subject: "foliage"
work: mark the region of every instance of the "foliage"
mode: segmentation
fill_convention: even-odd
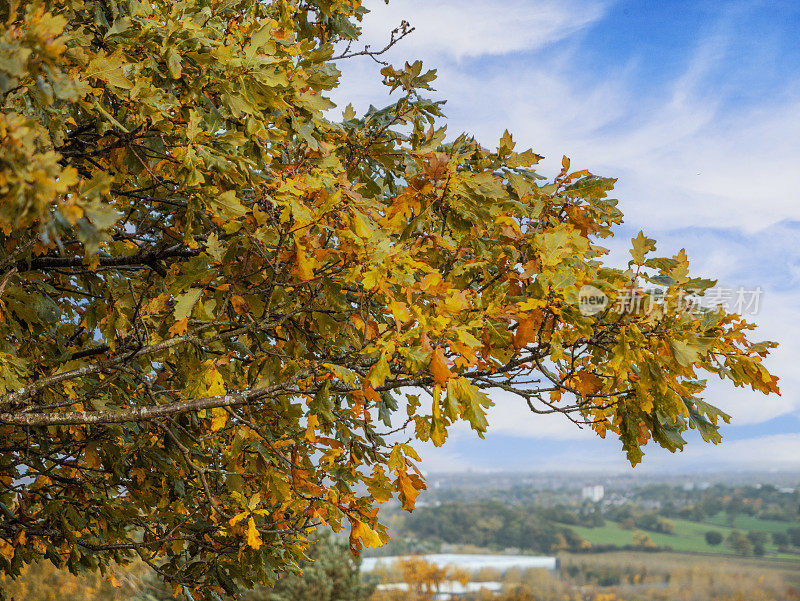
[[[711,546],[716,546],[722,543],[724,538],[722,534],[718,531],[709,531],[705,533],[705,539],[707,543]]]
[[[653,542],[648,534],[642,531],[634,531],[632,537],[633,542],[633,546],[645,549],[649,548],[652,549],[658,546]]]
[[[700,399],[707,372],[768,394],[778,386],[761,361],[774,344],[749,342],[750,323],[722,311],[685,311],[684,296],[706,290],[714,282],[689,276],[686,254],[657,258],[653,239],[636,236],[627,269],[606,267],[600,242],[623,217],[609,194],[615,181],[572,169],[567,158],[555,180],[544,183],[532,169],[540,157],[529,150],[518,152],[508,132],[494,151],[463,135],[446,142],[440,104],[422,97],[436,75],[418,62],[380,71],[397,101],[359,116],[349,106],[335,123],[325,94],[339,85],[334,45],[356,39],[364,9],[358,0],[34,0],[3,7],[0,40],[0,507],[0,570],[15,577],[26,564],[44,559],[77,573],[140,557],[183,594],[210,597],[275,579],[298,566],[313,529],[324,522],[337,531],[349,527],[352,550],[383,544],[388,535],[377,519],[377,504],[396,495],[410,511],[423,484],[413,447],[390,442],[387,431],[404,422],[415,438],[442,445],[453,422],[464,419],[481,436],[487,429],[488,392],[498,387],[515,394],[536,413],[562,413],[618,436],[633,465],[650,439],[673,451],[683,447],[682,431],[695,427],[706,441],[718,442],[717,422],[729,417]],[[579,290],[588,284],[604,292],[611,302],[597,314],[581,313]],[[648,305],[643,286],[663,286],[669,303]]]
[[[798,574],[795,565],[734,557],[709,559],[697,556],[668,553],[653,555],[631,552],[592,555],[568,556],[562,558],[561,585],[557,592],[541,594],[548,588],[541,585],[530,589],[536,601],[552,601],[568,599],[593,599],[592,594],[613,594],[617,600],[644,601],[744,601],[749,600],[774,601],[798,600]]]
[[[511,547],[544,553],[566,549],[579,549],[582,541],[569,528],[549,522],[546,517],[530,507],[510,507],[497,503],[453,503],[432,507],[421,507],[408,518],[407,530],[419,539],[432,539],[452,544],[465,544],[500,549]]]
[[[278,581],[272,589],[259,587],[252,591],[243,593],[239,598],[243,601],[365,601],[372,594],[374,587],[366,584],[362,581],[360,569],[360,559],[349,553],[346,543],[338,542],[331,537],[324,537],[319,541],[314,543],[308,554],[310,561],[303,565],[303,573],[285,576]]]
[[[748,537],[740,532],[734,530],[729,535],[726,541],[727,544],[736,554],[745,556],[753,554],[753,545]]]
[[[422,557],[411,556],[394,563],[386,570],[378,575],[384,584],[393,583],[403,583],[403,588],[386,588],[378,591],[372,596],[373,601],[433,601],[438,598],[443,584],[449,582],[458,582],[465,584],[470,581],[470,573],[453,566],[438,566]]]
[[[648,512],[637,517],[634,521],[635,526],[642,529],[666,534],[674,534],[675,526],[673,522],[660,516],[654,512]]]
[[[10,599],[18,601],[60,601],[76,599],[91,601],[160,601],[173,598],[153,577],[152,571],[140,561],[124,567],[117,566],[105,576],[95,572],[88,572],[75,575],[57,568],[50,561],[45,561],[27,565],[19,578],[12,580],[7,576],[0,583],[4,592]]]
[[[716,558],[712,560],[695,556],[668,554],[650,555],[634,552],[591,555],[567,555],[562,557],[562,569],[553,573],[540,569],[511,569],[498,577],[504,586],[500,594],[485,592],[466,597],[483,601],[670,601],[677,599],[685,601],[795,601],[800,598],[796,589],[798,577],[795,568],[759,560],[736,558]],[[386,599],[411,600],[413,596],[395,591],[378,591],[372,600],[381,601]]]

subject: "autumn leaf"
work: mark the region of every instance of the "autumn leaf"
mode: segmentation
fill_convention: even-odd
[[[372,548],[383,546],[384,542],[378,533],[365,523],[351,517],[351,534],[350,536],[351,542],[360,539],[365,547],[374,547]]]
[[[314,278],[314,260],[308,255],[307,250],[301,243],[297,242],[296,245],[295,272],[298,278],[302,281],[307,281]]]
[[[448,361],[444,354],[444,347],[438,347],[433,353],[430,364],[430,370],[436,384],[440,386],[446,386],[448,379],[452,377],[453,375],[449,368]]]
[[[444,178],[447,173],[447,169],[449,162],[449,157],[445,153],[428,153],[424,158],[424,171],[429,178],[433,180],[438,180]]]
[[[248,520],[247,541],[247,545],[253,549],[258,550],[262,544],[262,540],[259,532],[256,526],[254,519],[251,516]]]
[[[415,501],[420,492],[414,485],[411,479],[404,469],[397,473],[397,478],[396,482],[398,492],[402,493],[403,501],[403,509],[409,511],[413,511],[415,507]]]
[[[231,300],[232,305],[237,314],[243,315],[247,314],[248,310],[248,304],[246,300],[242,296],[238,295],[232,295]]]
[[[636,265],[643,265],[645,261],[645,255],[650,251],[655,250],[655,240],[645,237],[641,230],[637,236],[638,237],[632,238],[633,249],[630,252]]]
[[[174,314],[176,321],[180,322],[188,318],[193,308],[202,295],[202,290],[198,288],[193,288],[185,293],[177,296],[175,305]]]
[[[541,310],[535,310],[518,318],[518,325],[515,331],[513,339],[514,346],[519,349],[524,347],[531,342],[535,340],[542,323],[542,314]]]
[[[573,387],[584,397],[586,397],[595,394],[601,390],[604,384],[604,380],[600,377],[593,373],[584,371],[579,371],[574,377],[575,382]]]
[[[212,408],[212,416],[211,431],[217,431],[223,428],[226,424],[228,420],[228,415],[227,411],[223,408],[219,407]]]
[[[318,418],[316,414],[311,414],[308,416],[308,420],[305,433],[305,439],[312,443],[316,441],[315,430],[318,426],[319,422]]]

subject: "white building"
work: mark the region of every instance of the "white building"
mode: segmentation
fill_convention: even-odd
[[[604,498],[604,487],[601,485],[593,485],[589,486],[582,487],[581,495],[583,499],[587,499],[591,501],[596,503],[600,501]]]
[[[527,569],[532,568],[539,568],[553,571],[559,569],[558,558],[554,557],[519,555],[492,555],[470,554],[430,554],[417,556],[439,567],[452,566],[471,572],[476,572],[484,568],[493,568],[503,573],[511,568]],[[361,566],[361,572],[372,572],[378,567],[387,567],[397,561],[410,558],[407,556],[389,556],[383,557],[363,558]]]
[[[503,589],[503,583],[499,582],[469,582],[465,584],[455,581],[444,581],[438,586],[433,596],[436,601],[447,601],[459,598],[468,595],[474,595],[478,594],[482,591],[497,594]],[[377,590],[394,590],[407,591],[411,590],[408,584],[404,583],[390,583],[377,585]]]

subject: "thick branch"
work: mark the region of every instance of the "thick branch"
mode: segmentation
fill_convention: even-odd
[[[191,249],[178,246],[161,250],[124,256],[98,257],[100,267],[146,266],[153,268],[157,271],[163,271],[163,267],[158,266],[158,261],[170,258],[183,258],[196,256],[200,253],[200,249]],[[42,256],[40,257],[33,257],[29,260],[20,260],[15,263],[16,269],[20,272],[57,268],[86,267],[86,259],[80,256],[70,257],[62,257]]]
[[[289,381],[281,384],[232,394],[206,397],[162,405],[126,408],[114,410],[92,411],[76,411],[57,413],[0,413],[0,423],[19,426],[44,426],[135,422],[144,422],[167,416],[213,408],[235,406],[245,404],[263,397],[279,394],[298,379],[307,376],[308,372],[300,372]]]

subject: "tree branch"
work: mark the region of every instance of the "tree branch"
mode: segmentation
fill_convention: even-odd
[[[302,377],[309,376],[310,372],[304,371],[298,373],[290,380],[281,384],[232,394],[206,397],[162,405],[98,411],[77,411],[58,413],[0,413],[0,423],[19,426],[45,426],[137,422],[143,422],[187,412],[220,407],[229,407],[245,404],[261,398],[282,392]]]
[[[370,45],[365,45],[362,51],[353,52],[349,52],[349,43],[343,53],[337,56],[329,58],[330,61],[350,58],[358,56],[368,56],[380,64],[384,65],[388,65],[388,63],[375,58],[385,53],[402,39],[414,31],[416,29],[410,26],[409,22],[403,20],[400,25],[391,32],[390,40],[382,50],[374,51],[370,51]]]

